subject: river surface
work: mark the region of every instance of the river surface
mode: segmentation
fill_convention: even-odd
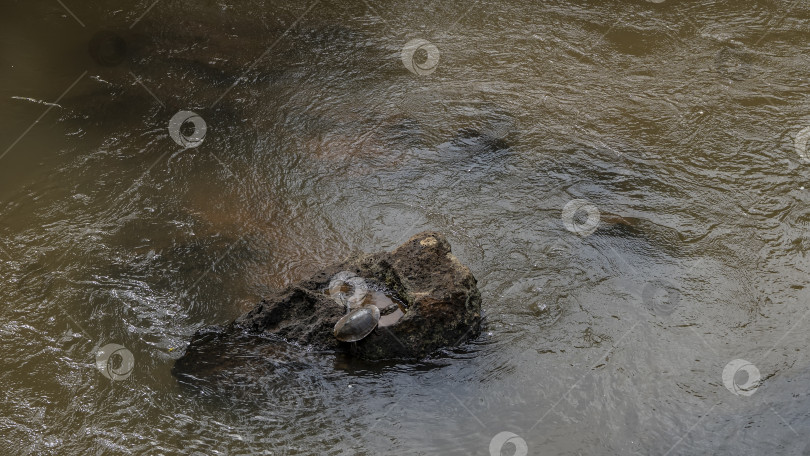
[[[133,454],[601,455],[810,454],[809,260],[810,190],[807,140],[810,114],[810,8],[804,0],[678,1],[379,1],[1,1],[0,13],[0,453],[48,455]],[[170,370],[197,328],[232,321],[267,293],[356,253],[391,249],[426,228],[442,231],[479,281],[487,325],[482,337],[418,362],[370,365],[297,349],[284,358],[250,359],[259,379],[199,391],[179,383]],[[169,124],[178,111],[197,113],[192,122]]]

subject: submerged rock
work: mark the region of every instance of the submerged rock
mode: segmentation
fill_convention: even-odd
[[[291,344],[316,350],[332,350],[371,360],[421,358],[443,347],[451,347],[478,335],[481,323],[481,299],[474,276],[451,252],[451,246],[444,236],[435,232],[424,232],[414,236],[392,252],[361,255],[325,269],[310,278],[288,286],[263,300],[253,309],[226,326],[203,328],[194,335],[185,353],[175,364],[174,374],[197,375],[216,368],[217,362],[239,356],[227,353],[247,338],[255,338],[258,344]],[[364,292],[364,305],[376,305],[383,313],[378,325],[366,336],[355,342],[341,342],[334,335],[336,323],[347,314],[346,300],[333,295],[341,289],[335,286],[335,276],[358,285],[348,277],[361,277],[368,292]]]

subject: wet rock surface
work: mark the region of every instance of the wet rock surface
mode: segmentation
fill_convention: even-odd
[[[481,298],[473,273],[452,254],[449,242],[438,232],[424,232],[414,236],[392,252],[360,255],[324,269],[310,278],[288,286],[267,297],[254,308],[226,326],[211,326],[197,331],[185,353],[174,365],[175,375],[204,375],[241,361],[238,351],[247,344],[253,347],[262,346],[261,352],[272,356],[274,346],[297,346],[302,349],[341,352],[366,360],[413,359],[424,357],[441,348],[453,346],[479,335],[481,323]],[[348,274],[363,278],[370,291],[370,300],[384,292],[395,305],[382,308],[385,324],[381,323],[366,337],[356,342],[339,342],[334,335],[335,323],[348,312],[345,302],[330,294],[330,284],[334,285],[334,277]]]

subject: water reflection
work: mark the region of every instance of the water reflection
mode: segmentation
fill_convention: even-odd
[[[525,441],[530,454],[701,454],[779,447],[799,451],[807,420],[800,410],[805,387],[805,311],[807,194],[801,146],[809,120],[806,98],[806,10],[789,2],[696,3],[454,2],[421,6],[409,2],[219,3],[196,5],[165,0],[132,4],[35,2],[4,4],[0,30],[2,165],[0,169],[0,285],[2,328],[3,435],[35,454],[81,454],[89,452],[185,453],[485,453],[495,436],[510,431]],[[441,229],[480,281],[488,328],[483,338],[415,365],[374,365],[301,350],[246,346],[244,358],[216,361],[224,382],[192,385],[171,375],[171,366],[196,328],[230,321],[270,291],[353,253],[391,248],[422,229]],[[751,360],[765,379],[754,395],[742,399],[723,387],[722,370],[733,359]],[[95,354],[110,342],[131,350],[135,368],[126,380],[112,382],[96,370]],[[195,111],[207,124],[204,142],[188,150],[169,137],[168,122],[179,111]],[[567,231],[561,215],[567,202],[587,200],[600,212],[600,224],[588,237]],[[432,72],[407,71],[401,49],[416,38],[436,46],[439,61],[414,51],[414,61]],[[250,382],[227,369],[236,365],[253,370]]]

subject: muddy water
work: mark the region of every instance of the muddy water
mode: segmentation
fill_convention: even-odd
[[[4,0],[0,30],[0,345],[0,445],[4,454],[494,454],[808,454],[808,295],[808,174],[802,130],[809,126],[810,11],[802,1],[697,2],[660,1],[322,2],[29,2]],[[256,375],[202,391],[184,388],[169,371],[197,327],[227,322],[255,304],[261,295],[355,252],[389,249],[423,229],[442,230],[479,280],[488,322],[484,337],[416,364],[366,365],[317,353],[258,351],[247,363]],[[169,135],[169,120],[181,109],[198,114],[207,127],[202,143],[185,149]],[[123,347],[98,368],[97,354],[110,343]],[[175,137],[199,142],[199,134],[187,123]]]

